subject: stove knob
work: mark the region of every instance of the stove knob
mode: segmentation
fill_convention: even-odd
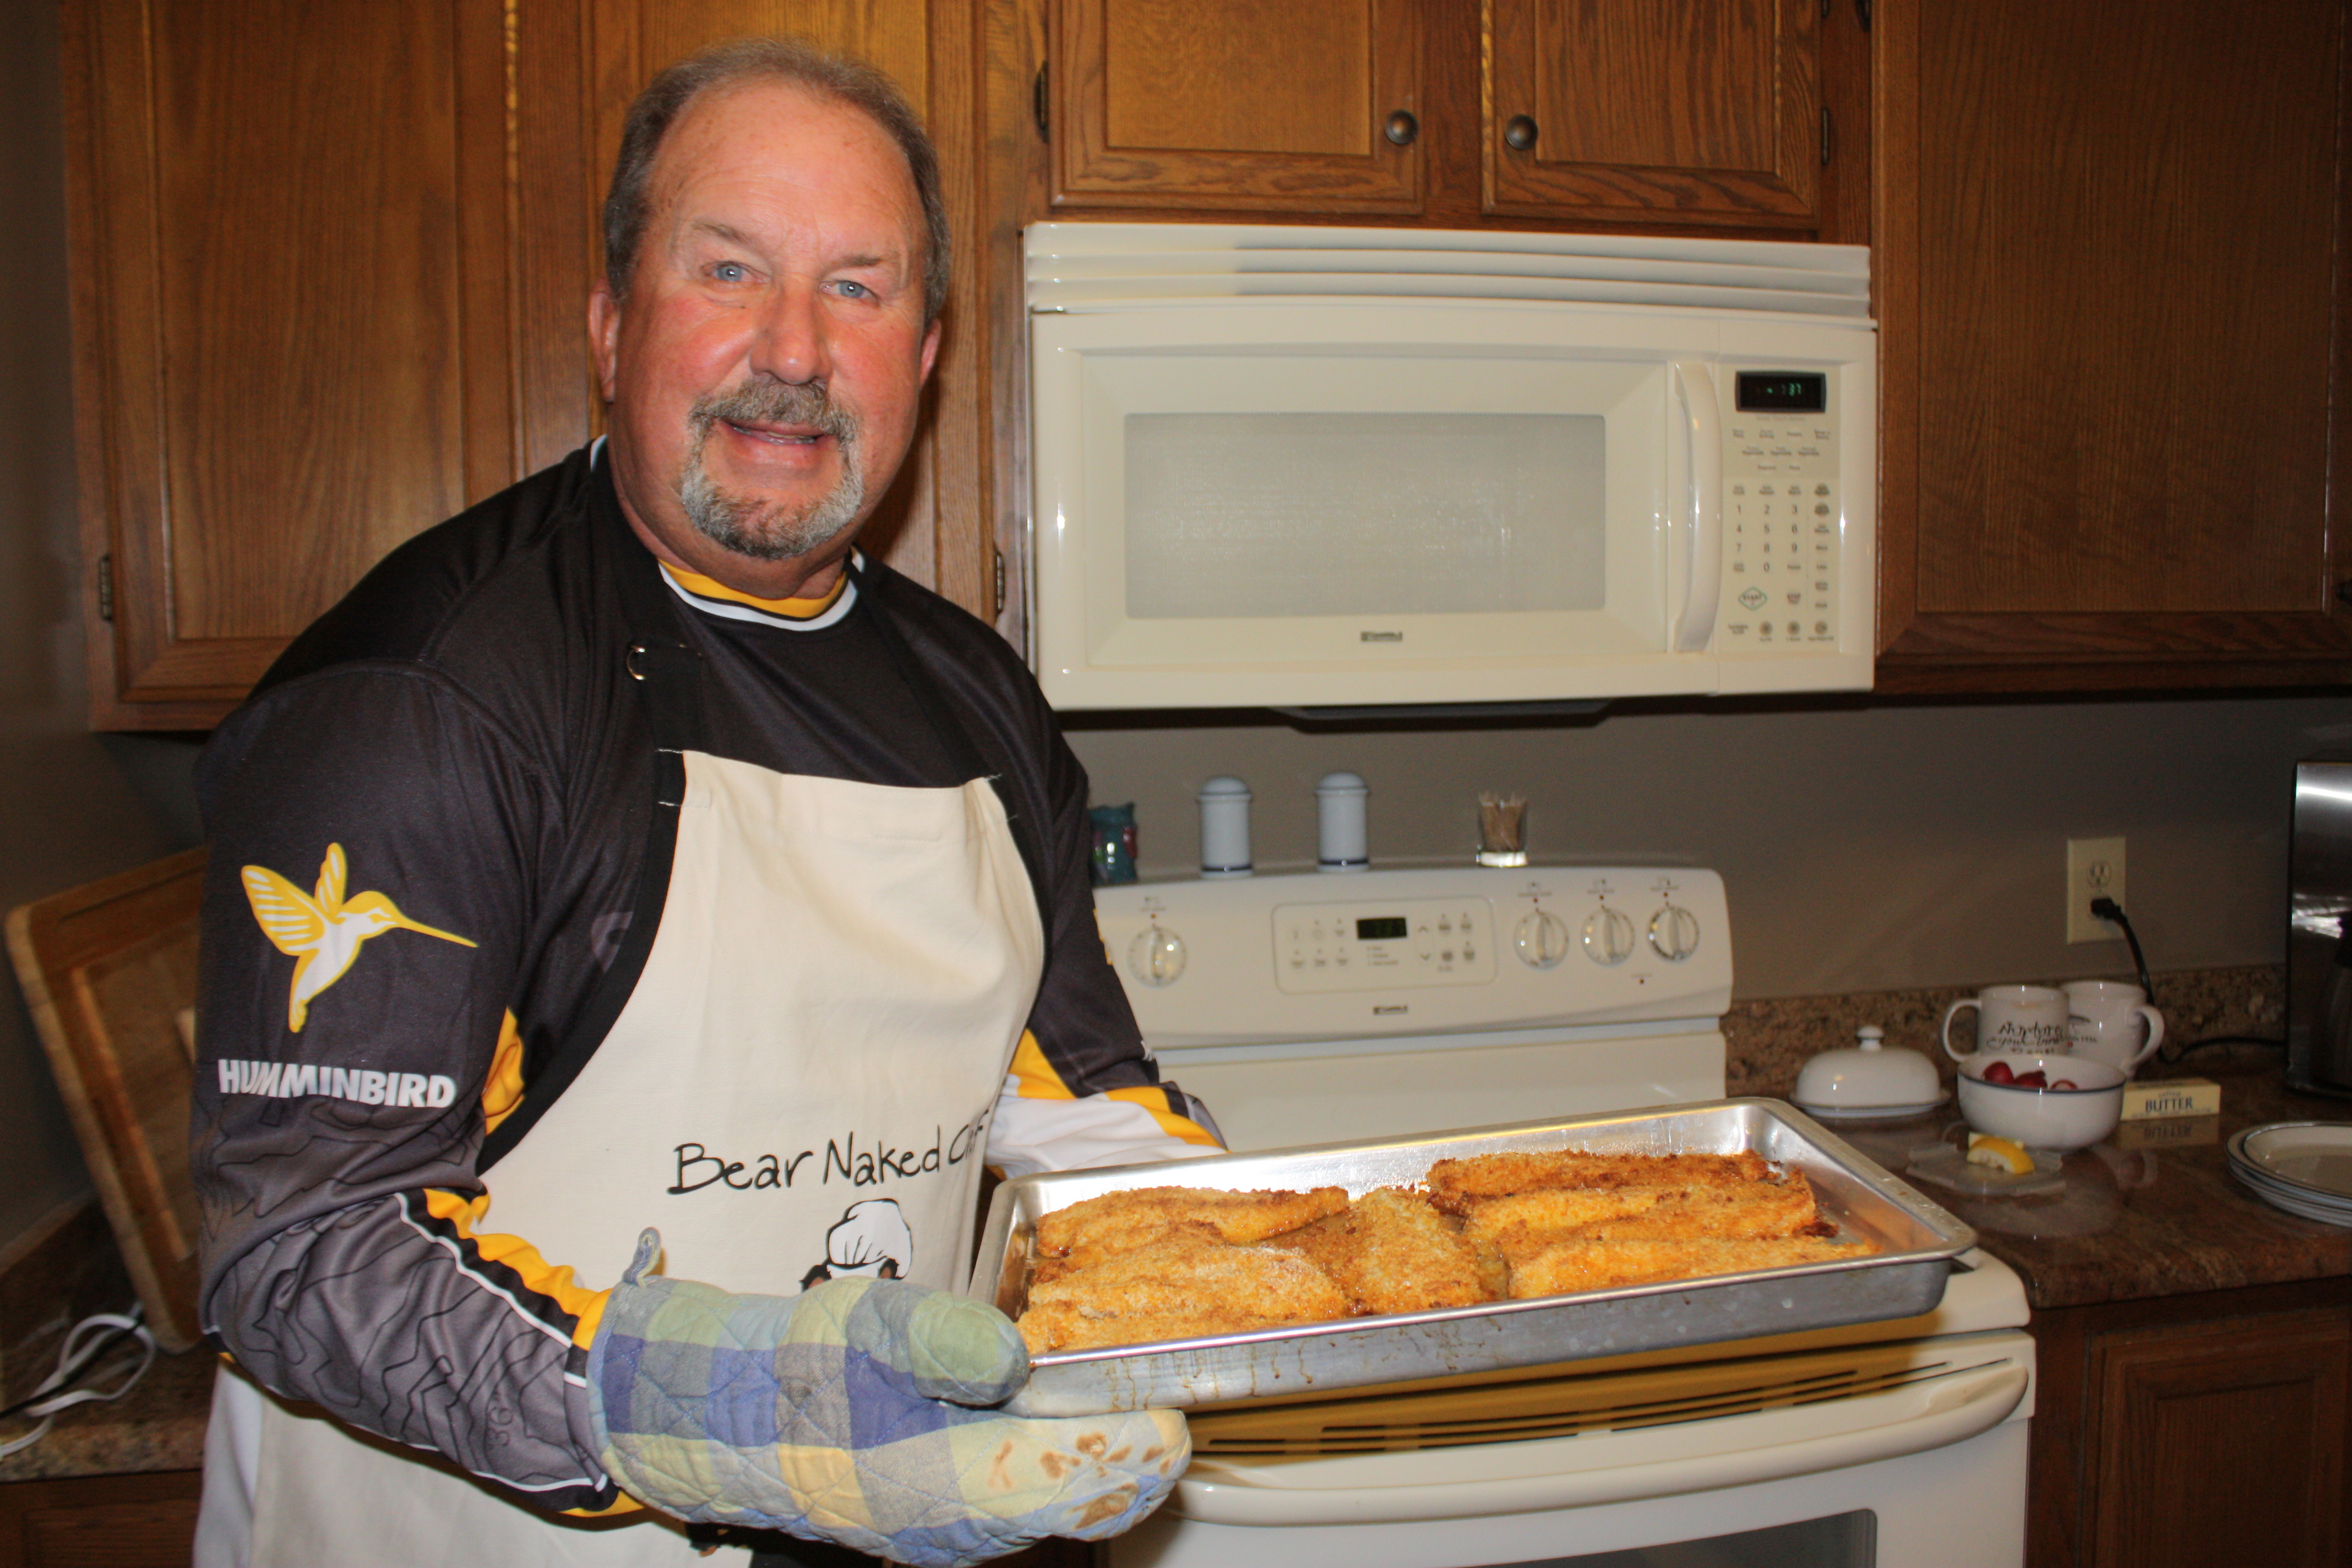
[[[1515,946],[1523,963],[1538,969],[1550,969],[1559,964],[1569,951],[1570,940],[1568,929],[1563,921],[1548,911],[1537,910],[1525,916],[1515,930]]]
[[[1153,926],[1139,933],[1129,945],[1128,956],[1130,972],[1143,984],[1157,987],[1171,984],[1182,975],[1188,953],[1182,939],[1174,932]]]
[[[1692,912],[1678,906],[1665,904],[1651,920],[1648,933],[1650,944],[1659,956],[1672,962],[1680,962],[1688,958],[1698,945],[1700,932],[1697,920]]]
[[[1635,935],[1632,921],[1621,912],[1604,906],[1588,919],[1582,930],[1582,942],[1589,956],[1597,963],[1606,966],[1618,965],[1632,954]]]

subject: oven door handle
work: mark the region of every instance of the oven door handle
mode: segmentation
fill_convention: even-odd
[[[1655,1429],[1630,1436],[1672,1435],[1666,1440],[1710,1450],[1644,1463],[1570,1468],[1591,1458],[1595,1439],[1575,1436],[1251,1468],[1217,1461],[1200,1462],[1179,1482],[1174,1510],[1188,1518],[1229,1525],[1307,1526],[1485,1517],[1630,1501],[1762,1483],[1889,1459],[1962,1442],[1999,1425],[2019,1407],[2031,1384],[2029,1365],[2007,1358],[1934,1379],[1838,1402],[1784,1407]],[[1484,1478],[1413,1482],[1401,1478],[1417,1468],[1486,1469]],[[1548,1470],[1536,1456],[1549,1447],[1564,1468]],[[1523,1468],[1534,1473],[1494,1476],[1493,1468]],[[1333,1484],[1308,1485],[1318,1471]]]

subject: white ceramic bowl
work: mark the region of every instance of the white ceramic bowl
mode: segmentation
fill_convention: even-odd
[[[1959,1110],[1971,1129],[2009,1139],[2030,1148],[2063,1152],[2084,1148],[2110,1135],[2118,1124],[2126,1074],[2119,1068],[2095,1059],[2063,1054],[1979,1054],[1960,1058],[1958,1089]],[[1987,1081],[1981,1074],[1995,1060],[2008,1066],[2016,1075],[2040,1069],[2053,1085],[2063,1079],[2078,1086],[2074,1089],[2033,1088]]]

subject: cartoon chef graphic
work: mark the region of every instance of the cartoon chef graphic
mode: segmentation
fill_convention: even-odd
[[[913,1240],[910,1228],[894,1199],[867,1199],[851,1205],[826,1234],[826,1258],[810,1269],[801,1282],[804,1290],[829,1279],[855,1277],[890,1279],[905,1277],[913,1260]]]

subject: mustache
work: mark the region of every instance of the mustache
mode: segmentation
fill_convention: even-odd
[[[857,437],[856,416],[832,400],[823,381],[792,384],[772,381],[754,381],[725,394],[706,395],[696,402],[689,415],[698,436],[705,437],[715,422],[803,426],[815,430],[847,447]]]

